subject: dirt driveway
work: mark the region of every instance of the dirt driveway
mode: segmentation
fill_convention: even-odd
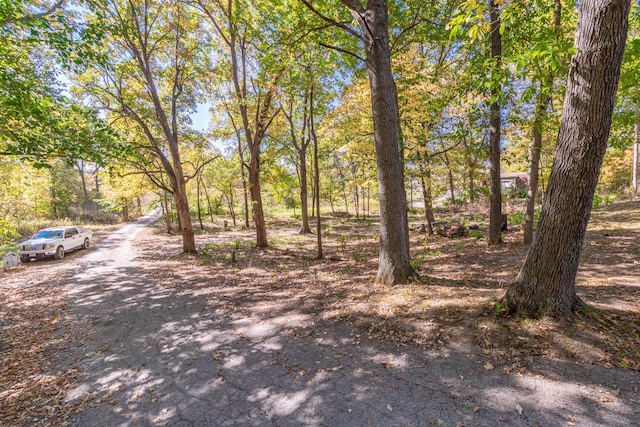
[[[614,426],[640,425],[640,374],[633,370],[546,357],[542,354],[529,354],[527,371],[503,369],[481,344],[448,339],[430,347],[413,339],[380,339],[377,328],[401,336],[404,331],[389,328],[382,322],[373,327],[360,317],[347,313],[344,306],[363,302],[331,289],[333,279],[310,263],[294,277],[287,277],[284,263],[281,277],[260,263],[260,254],[235,264],[187,257],[156,248],[166,244],[142,220],[115,233],[91,251],[70,256],[65,262],[47,262],[2,276],[2,307],[0,352],[6,362],[0,373],[0,406],[3,425],[143,426],[304,425],[331,426]],[[19,348],[11,333],[30,333],[43,337]],[[296,293],[283,285],[289,280],[299,280],[306,292]],[[36,321],[51,326],[44,332],[31,325]],[[14,354],[30,355],[26,359],[12,360]],[[246,277],[254,282],[251,290],[246,284]],[[48,292],[56,292],[56,298],[46,298]],[[359,270],[352,269],[354,282]]]

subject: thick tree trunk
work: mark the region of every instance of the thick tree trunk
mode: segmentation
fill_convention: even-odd
[[[502,201],[500,173],[500,151],[501,127],[500,104],[497,99],[500,95],[501,89],[497,83],[491,90],[491,96],[493,100],[490,105],[490,138],[489,142],[490,182],[490,210],[489,245],[494,246],[501,243],[502,214]],[[490,10],[491,46],[491,56],[495,62],[494,66],[499,68],[502,54],[502,43],[500,31],[500,13],[494,0],[488,0],[488,6]]]
[[[360,2],[342,1],[351,8],[352,14],[359,24],[365,44],[367,71],[370,83],[376,153],[380,210],[380,253],[379,266],[376,280],[382,283],[389,284],[405,283],[409,277],[415,274],[410,263],[407,205],[399,147],[398,109],[395,85],[391,69],[388,29],[388,4],[386,0],[369,0],[364,10],[358,8]]]
[[[575,280],[585,233],[590,216],[593,197],[610,132],[615,95],[617,90],[622,56],[626,39],[630,2],[626,0],[584,0],[580,6],[575,45],[577,52],[572,59],[555,157],[537,232],[518,278],[508,288],[503,301],[511,311],[534,317],[547,316],[572,320],[572,311],[582,304],[575,291]]]
[[[179,225],[182,234],[183,246],[183,253],[192,254],[196,253],[195,238],[190,214],[186,189],[186,184],[183,177],[174,193],[174,199],[176,203],[176,210],[178,215]]]
[[[251,157],[251,161],[249,171],[249,183],[253,214],[253,218],[256,229],[256,246],[261,248],[264,247],[268,247],[268,243],[266,230],[266,226],[261,195],[260,178],[260,159],[259,146],[254,146],[256,150],[252,150]]]

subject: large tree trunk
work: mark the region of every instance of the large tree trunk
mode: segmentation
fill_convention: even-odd
[[[358,21],[365,46],[367,71],[370,83],[377,165],[380,209],[380,253],[379,266],[376,280],[382,283],[389,284],[405,283],[414,273],[410,263],[407,205],[399,147],[398,109],[395,85],[391,69],[388,29],[388,4],[386,0],[368,0],[366,9],[362,8],[358,1],[342,0],[350,9],[354,18]]]
[[[490,210],[489,245],[497,245],[501,243],[502,214],[502,201],[500,173],[500,152],[501,126],[500,105],[498,98],[500,95],[500,85],[492,85],[491,94],[493,101],[490,105],[490,133],[489,146],[490,178]],[[500,13],[494,0],[488,0],[488,6],[490,10],[491,46],[491,55],[495,63],[494,65],[497,69],[500,65],[502,53],[502,43],[500,31]]]
[[[260,178],[260,160],[259,145],[254,145],[251,154],[251,161],[249,171],[249,183],[253,212],[253,218],[256,229],[256,246],[261,248],[264,247],[268,247],[268,243],[266,230],[266,226],[261,195]]]
[[[582,304],[575,291],[575,282],[583,241],[590,216],[594,192],[607,145],[611,125],[615,94],[617,90],[622,56],[626,39],[630,2],[626,0],[585,0],[580,5],[575,44],[577,52],[572,59],[555,157],[537,232],[518,278],[508,287],[504,300],[510,311],[533,317],[547,316],[572,320],[572,311]]]

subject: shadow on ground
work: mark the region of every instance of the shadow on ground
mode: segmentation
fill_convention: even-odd
[[[75,417],[74,425],[168,425],[183,426],[234,425],[320,425],[335,426],[396,425],[495,426],[569,425],[592,426],[640,424],[639,375],[634,371],[551,357],[555,353],[547,345],[535,350],[541,329],[539,323],[529,330],[521,325],[507,344],[496,339],[495,323],[478,299],[490,301],[499,291],[500,282],[456,279],[423,280],[404,287],[390,289],[372,285],[371,270],[361,265],[374,262],[364,255],[358,263],[343,256],[339,262],[323,264],[285,249],[239,251],[237,263],[230,263],[226,246],[217,247],[218,253],[203,259],[171,255],[174,251],[149,233],[138,248],[136,261],[109,267],[109,260],[93,261],[87,273],[79,273],[70,280],[75,314],[91,332],[80,348],[85,377],[68,397],[69,401],[85,401],[85,409]],[[411,305],[393,300],[405,293],[413,297]]]

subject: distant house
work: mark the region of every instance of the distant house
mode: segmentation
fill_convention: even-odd
[[[500,174],[501,182],[501,186],[503,194],[509,194],[513,195],[517,194],[521,190],[526,189],[528,184],[529,178],[529,174],[526,172],[504,172]]]

